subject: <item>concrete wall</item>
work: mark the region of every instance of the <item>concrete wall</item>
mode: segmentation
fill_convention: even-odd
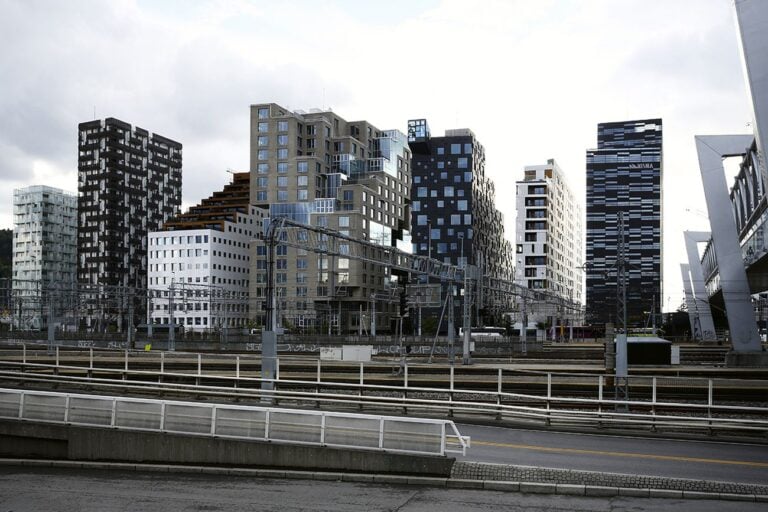
[[[444,457],[410,455],[253,441],[246,441],[165,433],[144,432],[34,423],[24,421],[0,420],[0,457],[21,457],[78,460],[126,461],[135,462],[176,464],[230,465],[311,470],[328,470],[370,473],[386,473],[449,476],[455,459]]]

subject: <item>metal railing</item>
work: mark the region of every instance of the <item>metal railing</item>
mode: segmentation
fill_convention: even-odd
[[[336,382],[322,378],[321,361],[317,361],[317,375],[313,380],[281,378],[279,368],[274,379],[249,378],[241,368],[241,356],[204,356],[208,361],[225,362],[216,369],[205,373],[202,354],[176,354],[171,358],[160,352],[157,371],[146,369],[154,356],[148,353],[112,352],[111,367],[99,366],[108,363],[89,350],[88,367],[61,364],[63,356],[56,352],[55,364],[32,363],[24,350],[20,361],[0,361],[0,367],[15,371],[0,371],[5,378],[24,380],[35,379],[51,381],[56,375],[44,375],[40,372],[72,376],[70,381],[110,387],[135,388],[152,386],[185,391],[189,393],[231,397],[246,395],[261,398],[257,389],[263,380],[271,381],[276,389],[270,396],[276,401],[332,407],[383,408],[412,412],[416,410],[433,414],[471,413],[501,418],[597,426],[616,426],[700,430],[711,433],[721,430],[768,434],[768,408],[761,399],[759,406],[715,404],[715,379],[666,377],[629,377],[639,384],[629,400],[613,400],[608,375],[567,375],[526,373],[513,376],[524,377],[533,393],[510,393],[502,390],[511,383],[498,368],[496,391],[455,387],[455,368],[449,368],[448,388],[413,386],[409,376],[409,366],[404,366],[402,376],[394,377],[396,385],[372,385],[367,381],[371,376],[364,373],[364,364],[360,362],[358,383],[353,374],[345,373],[347,382]],[[683,402],[671,400],[665,393],[667,383],[677,388],[682,386],[694,390],[694,399]],[[557,396],[557,391],[570,384],[581,386],[588,396]],[[732,379],[727,382],[753,385],[758,392],[767,385],[763,380],[739,381]],[[167,371],[169,367],[181,363],[193,366],[190,370]],[[93,379],[94,374],[106,377],[111,375],[126,382],[115,384],[115,378]],[[177,382],[192,382],[192,385],[162,383],[170,380]],[[19,371],[32,372],[20,376]],[[252,365],[256,358],[247,358]],[[141,364],[144,369],[134,369]]]
[[[0,389],[0,418],[82,426],[183,434],[246,440],[265,441],[400,453],[444,456],[448,453],[466,454],[471,438],[460,434],[452,421],[421,418],[411,418],[303,410],[147,399],[7,389]]]

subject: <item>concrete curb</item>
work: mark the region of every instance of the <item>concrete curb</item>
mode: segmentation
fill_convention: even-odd
[[[701,499],[758,502],[768,503],[768,495],[722,493],[657,489],[646,489],[565,484],[461,479],[399,475],[382,475],[350,473],[241,468],[164,465],[160,464],[88,462],[60,460],[8,459],[0,459],[0,466],[16,466],[94,470],[112,470],[237,476],[241,477],[283,479],[303,479],[308,480],[403,485],[512,492],[577,496],[606,497],[628,496],[635,497],[700,500]]]

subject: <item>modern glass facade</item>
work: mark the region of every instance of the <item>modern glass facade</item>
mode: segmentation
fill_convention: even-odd
[[[504,238],[503,216],[495,206],[495,186],[485,175],[485,158],[484,149],[470,129],[447,130],[444,137],[431,137],[426,119],[409,120],[409,145],[413,153],[412,230],[414,253],[457,265],[467,264],[481,266],[483,274],[513,280],[513,253],[511,243]]]
[[[347,121],[329,110],[290,111],[274,103],[251,106],[251,203],[268,209],[270,218],[279,216],[332,230],[353,238],[383,245],[401,247],[410,230],[411,155],[404,134],[396,130],[380,130],[366,121]],[[397,278],[383,265],[278,245],[275,272],[278,322],[284,327],[327,333],[367,332],[371,329],[372,302],[376,299],[376,324],[379,332],[391,331],[397,307],[391,299],[397,291]],[[251,250],[251,277],[250,292],[252,318],[258,323],[263,322],[267,275],[266,246],[261,242],[255,242]]]
[[[659,310],[662,298],[662,179],[663,163],[661,118],[598,124],[598,148],[587,151],[586,241],[586,280],[587,322],[593,324],[616,323],[617,282],[616,273],[619,239],[619,212],[624,212],[625,250],[628,261],[627,304],[628,327],[644,325],[652,309]]]

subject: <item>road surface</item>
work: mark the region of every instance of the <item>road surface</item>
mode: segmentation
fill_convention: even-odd
[[[733,443],[702,441],[672,440],[577,433],[565,433],[462,424],[457,424],[460,434],[471,436],[471,446],[465,457],[458,456],[459,460],[565,469],[660,476],[704,480],[737,482],[768,485],[768,444]]]
[[[687,509],[702,512],[750,512],[765,511],[766,503],[616,497],[606,498],[529,494],[356,483],[295,480],[278,480],[202,475],[83,470],[0,466],[0,511],[5,512],[132,512],[223,511],[232,512],[259,511],[304,512],[315,511],[352,512],[371,511],[426,512],[506,511],[649,512],[680,512]]]

